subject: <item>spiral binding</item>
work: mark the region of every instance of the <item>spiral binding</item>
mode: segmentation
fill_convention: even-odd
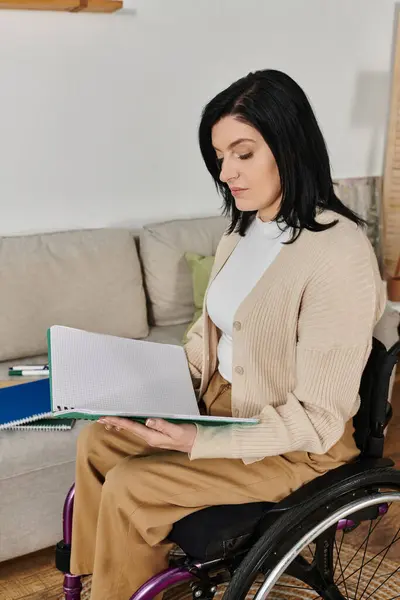
[[[21,425],[27,423],[34,422],[43,418],[51,417],[53,413],[45,412],[47,413],[42,413],[34,415],[33,416],[8,422],[8,423],[0,425],[0,430],[4,430],[11,429],[14,427],[12,426]]]
[[[34,423],[29,423],[27,427],[22,427],[22,424],[11,427],[10,430],[17,431],[33,431],[31,430],[38,431],[68,431],[72,428],[69,426],[64,424],[56,425],[51,425],[47,426],[43,425],[37,425],[33,422]]]

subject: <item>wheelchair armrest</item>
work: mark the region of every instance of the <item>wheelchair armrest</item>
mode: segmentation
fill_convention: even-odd
[[[376,459],[370,458],[364,458],[351,463],[349,463],[329,471],[325,474],[318,477],[298,489],[283,500],[272,507],[268,512],[268,514],[285,511],[308,502],[310,497],[314,497],[325,491],[328,488],[340,483],[344,483],[348,480],[352,479],[361,473],[371,469],[394,467],[394,462],[388,458],[380,458]]]

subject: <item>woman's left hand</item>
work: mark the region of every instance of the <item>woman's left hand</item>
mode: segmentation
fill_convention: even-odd
[[[117,417],[102,417],[98,422],[107,426],[113,427],[119,430],[123,429],[143,439],[150,447],[156,447],[167,450],[172,450],[189,453],[193,446],[197,432],[197,427],[193,424],[189,424],[183,423],[178,425],[161,419],[147,419],[146,426],[129,419]]]

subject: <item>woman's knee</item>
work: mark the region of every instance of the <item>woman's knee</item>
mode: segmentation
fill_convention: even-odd
[[[121,460],[108,471],[105,477],[105,481],[103,487],[103,493],[112,494],[120,500],[127,495],[133,501],[141,502],[146,500],[152,495],[153,485],[153,480],[152,473],[148,459],[139,457],[129,456]],[[158,496],[161,491],[158,489]]]
[[[139,461],[128,457],[119,462],[107,472],[103,486],[102,495],[118,499],[118,503],[119,507],[128,493],[131,498],[133,498],[135,487],[130,485],[132,478],[136,480],[138,478],[134,475],[137,475],[135,467]]]

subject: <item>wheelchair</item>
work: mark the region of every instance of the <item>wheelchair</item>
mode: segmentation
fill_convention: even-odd
[[[371,352],[362,376],[360,386],[360,408],[353,420],[355,431],[354,435],[360,454],[356,460],[319,476],[278,503],[259,502],[240,505],[213,506],[194,513],[175,523],[168,539],[177,545],[177,551],[172,553],[168,569],[152,578],[131,596],[130,600],[151,600],[164,591],[183,583],[189,586],[194,600],[221,598],[225,600],[304,598],[322,598],[326,600],[375,600],[400,598],[400,544],[394,546],[400,539],[400,474],[390,458],[383,458],[384,432],[393,413],[388,398],[390,377],[400,356],[400,340],[387,351],[384,345],[374,338]],[[81,577],[72,575],[69,568],[70,560],[74,485],[65,499],[63,518],[63,540],[56,546],[56,567],[64,573],[64,600],[79,600],[81,596]],[[384,548],[377,552],[375,532]],[[346,542],[349,536],[355,536],[355,542],[350,545]],[[391,524],[389,528],[378,529],[381,523]],[[168,591],[168,598],[177,598]]]

